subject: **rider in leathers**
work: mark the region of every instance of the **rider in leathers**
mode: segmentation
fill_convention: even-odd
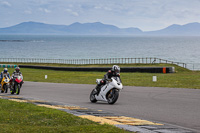
[[[10,76],[7,68],[4,68],[4,71],[1,72],[0,79],[0,85],[1,83],[1,82],[4,77],[4,75],[8,75],[7,76],[10,80]]]
[[[105,82],[113,77],[119,77],[120,79],[120,67],[116,65],[113,65],[112,69],[111,70],[107,70],[109,71],[104,75],[104,78],[99,82],[101,83],[97,84],[96,89],[97,90],[96,94],[98,95],[101,89],[101,86],[106,84],[107,83]]]
[[[18,76],[22,76],[22,81],[23,81],[23,77],[22,72],[21,72],[19,67],[16,67],[14,72],[13,73],[11,77],[12,83],[12,87],[14,85],[14,81]],[[24,82],[22,82],[22,83],[23,83]]]

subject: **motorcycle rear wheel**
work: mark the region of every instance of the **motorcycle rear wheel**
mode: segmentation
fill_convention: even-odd
[[[95,89],[93,89],[90,95],[90,100],[92,103],[96,103],[97,101],[94,94],[95,94]]]
[[[114,89],[110,90],[110,91],[107,96],[108,103],[110,104],[114,104],[118,99],[119,95],[119,91],[115,89]],[[112,91],[113,94],[111,94]]]

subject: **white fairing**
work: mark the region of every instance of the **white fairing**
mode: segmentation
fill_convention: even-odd
[[[96,79],[96,83],[99,84],[101,83],[99,82],[103,79]]]
[[[23,81],[23,76],[19,76],[17,77],[19,81],[21,78]]]
[[[3,76],[5,77],[4,80],[5,83],[8,83],[10,81],[7,75]]]
[[[16,78],[20,80],[21,78],[23,81],[23,76],[22,75],[18,75],[13,77]]]
[[[96,94],[95,96],[96,100],[101,101],[107,101],[106,96],[106,95],[111,89],[115,88],[119,90],[122,90],[123,88],[123,86],[119,78],[120,77],[112,77],[110,82],[109,80],[107,83],[108,84],[106,84],[102,87],[100,92],[98,96]],[[99,79],[95,80],[98,81],[99,81]]]
[[[4,82],[8,83],[10,81],[8,79],[4,79]]]

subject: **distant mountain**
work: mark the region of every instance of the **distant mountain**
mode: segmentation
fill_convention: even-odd
[[[0,28],[0,34],[42,34],[58,34],[77,35],[129,35],[142,34],[142,32],[140,29],[136,28],[131,28],[121,29],[117,27],[116,26],[103,24],[99,22],[91,23],[86,23],[82,24],[77,22],[70,25],[59,25],[47,24],[35,22],[25,22],[17,25],[5,28]]]
[[[150,35],[180,35],[195,36],[200,36],[200,23],[194,22],[196,23],[189,23],[184,25],[180,25],[174,24],[166,28],[159,30],[155,31],[145,32],[145,34]]]
[[[183,25],[180,25],[174,24],[166,28],[159,30],[155,31],[151,31],[145,32],[141,30],[138,28],[119,28],[113,25],[104,24],[99,22],[91,23],[79,23],[77,22],[70,25],[57,25],[35,22],[29,21],[31,22],[26,22],[20,23],[20,24],[5,28],[0,28],[0,34],[33,34],[37,35],[44,34],[48,34],[69,35],[149,35],[157,36],[164,35],[168,35],[181,36],[185,35],[190,36],[200,36],[200,23],[194,22],[196,23],[191,23]]]
[[[21,23],[17,25],[5,28],[0,28],[0,34],[49,34],[56,33],[54,34],[63,33],[66,31],[62,30],[67,27],[63,25],[53,25],[41,23],[35,22],[24,22],[22,23]]]

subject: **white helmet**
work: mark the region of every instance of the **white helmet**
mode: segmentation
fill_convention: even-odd
[[[115,72],[117,74],[121,73],[120,72],[120,67],[117,65],[113,65],[112,69],[111,70]]]
[[[8,71],[8,69],[6,68],[4,68],[4,73],[7,73]]]

